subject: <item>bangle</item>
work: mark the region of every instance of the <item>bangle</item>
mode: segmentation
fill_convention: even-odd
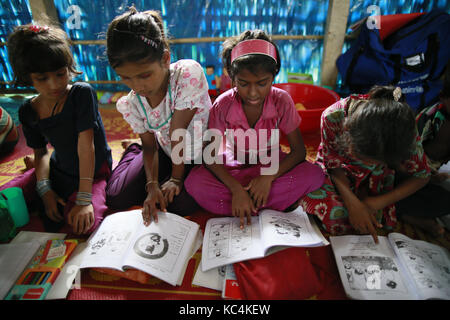
[[[84,180],[93,181],[93,178],[85,177],[80,177],[79,180]]]
[[[46,178],[47,179],[42,179],[36,182],[36,190],[38,194],[41,198],[49,191],[51,190],[51,185],[50,180]]]
[[[76,200],[75,203],[76,205],[85,206],[90,205],[92,202],[92,193],[86,192],[77,192]]]
[[[145,191],[148,192],[148,186],[152,184],[158,184],[160,183],[156,180],[151,180],[147,182],[145,186]]]
[[[177,179],[172,177],[168,180],[177,184],[181,184],[182,182],[182,180],[181,179]]]

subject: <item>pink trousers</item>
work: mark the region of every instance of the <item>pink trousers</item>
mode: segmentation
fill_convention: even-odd
[[[307,161],[304,161],[272,182],[272,186],[266,206],[260,209],[270,208],[275,210],[282,211],[286,209],[293,204],[303,196],[321,187],[324,180],[324,173],[320,167]],[[187,191],[197,202],[202,207],[210,212],[221,215],[231,215],[232,209],[232,195],[229,189],[220,181],[203,165],[193,168],[189,174],[185,181],[185,187]],[[225,166],[228,171],[242,186],[246,186],[252,179],[260,175],[261,165],[254,165],[246,168]],[[281,159],[285,157],[285,154],[280,154]]]

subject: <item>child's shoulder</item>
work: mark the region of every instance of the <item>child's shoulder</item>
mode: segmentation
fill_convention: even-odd
[[[183,73],[184,72],[202,72],[203,74],[203,69],[201,65],[196,61],[191,59],[181,59],[171,64],[171,68],[174,72],[178,71]]]
[[[235,88],[226,91],[217,97],[215,101],[214,100],[213,108],[217,109],[222,108],[227,108],[232,105],[232,104],[237,102],[237,92]]]
[[[19,108],[18,112],[19,120],[21,123],[28,122],[30,121],[27,121],[36,118],[36,113],[32,107],[32,105],[31,103],[33,98],[29,98],[25,100]]]
[[[72,84],[73,89],[78,90],[84,90],[95,91],[92,86],[88,83],[84,82],[76,82]]]

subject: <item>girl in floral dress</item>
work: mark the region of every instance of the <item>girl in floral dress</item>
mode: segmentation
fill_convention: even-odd
[[[416,129],[414,115],[411,109],[404,101],[400,88],[376,86],[366,95],[351,96],[335,103],[323,112],[321,120],[321,140],[316,161],[322,168],[326,174],[325,182],[321,188],[306,195],[300,202],[305,211],[318,217],[327,231],[334,235],[353,233],[371,234],[378,243],[376,228],[392,228],[397,222],[395,203],[422,188],[430,180],[430,172],[419,136]],[[395,182],[395,174],[404,174],[408,177],[396,186]]]
[[[129,145],[119,163],[113,172],[107,187],[107,204],[114,209],[125,209],[135,205],[143,205],[144,224],[149,224],[152,218],[157,222],[157,210],[165,210],[182,215],[188,215],[197,209],[196,202],[184,191],[183,182],[195,162],[200,164],[202,153],[202,146],[201,142],[202,132],[206,129],[211,102],[208,93],[208,86],[202,67],[194,60],[180,60],[171,64],[169,46],[164,33],[163,23],[159,14],[153,11],[137,12],[133,6],[129,11],[117,17],[110,23],[107,33],[107,55],[110,64],[125,84],[132,89],[128,95],[117,102],[117,108],[141,140],[142,145],[137,143]],[[181,150],[181,156],[175,161],[172,156],[172,149],[180,150],[179,142],[188,147]],[[172,135],[178,129],[187,134],[175,141],[171,140]]]

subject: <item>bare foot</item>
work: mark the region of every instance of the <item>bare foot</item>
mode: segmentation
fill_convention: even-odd
[[[435,237],[441,237],[445,233],[445,229],[433,218],[427,218],[415,217],[408,215],[403,215],[402,219],[406,222],[411,224],[422,229],[430,234]]]
[[[35,167],[34,160],[34,158],[30,156],[25,156],[23,159],[23,160],[25,164],[25,171],[29,170]]]
[[[134,143],[138,143],[140,142],[139,139],[126,139],[121,141],[121,144],[124,150],[126,150],[130,145]]]

